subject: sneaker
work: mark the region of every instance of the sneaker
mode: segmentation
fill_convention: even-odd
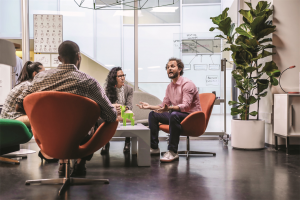
[[[150,148],[150,154],[153,155],[159,155],[160,153],[160,149],[159,148],[155,149]]]
[[[171,162],[175,160],[179,160],[179,156],[178,153],[174,153],[173,151],[169,151],[167,152],[166,152],[160,160],[162,162]]]

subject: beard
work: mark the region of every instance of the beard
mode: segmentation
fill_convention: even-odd
[[[169,76],[169,73],[168,75],[169,79],[173,79],[178,77],[178,72],[174,72],[176,73],[172,72],[173,74],[173,76]]]

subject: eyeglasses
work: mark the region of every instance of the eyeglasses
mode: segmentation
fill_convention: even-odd
[[[127,74],[125,74],[121,75],[118,76],[116,77],[121,79],[123,76],[125,79],[126,75]]]

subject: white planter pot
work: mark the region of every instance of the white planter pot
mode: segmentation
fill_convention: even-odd
[[[265,145],[265,124],[264,120],[232,120],[231,125],[231,131],[232,129],[231,136],[231,144],[233,148],[242,149],[254,150],[259,149],[263,149]]]

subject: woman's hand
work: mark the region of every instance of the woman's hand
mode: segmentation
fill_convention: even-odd
[[[135,104],[141,109],[151,109],[151,107],[148,103],[144,102],[140,102],[140,104]]]
[[[115,108],[117,112],[118,115],[121,115],[121,110],[120,106],[122,105],[119,104],[112,104]]]

